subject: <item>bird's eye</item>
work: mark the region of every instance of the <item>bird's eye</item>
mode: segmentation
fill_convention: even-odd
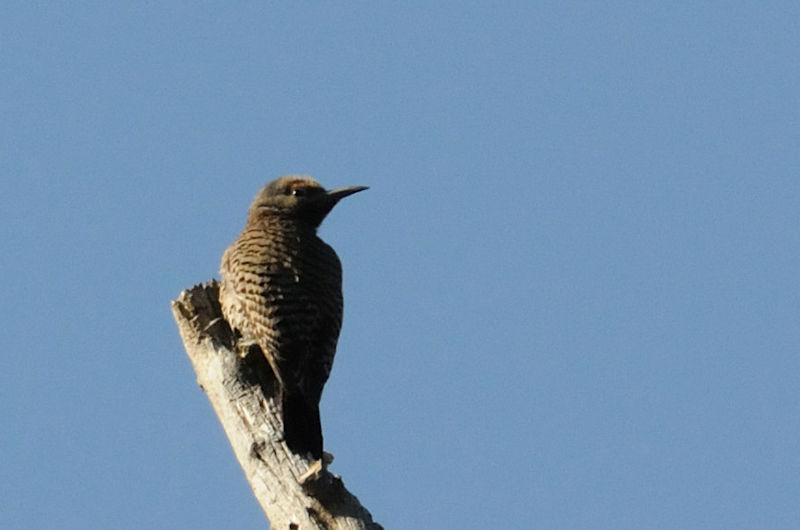
[[[293,188],[291,191],[291,195],[294,196],[299,197],[303,197],[307,195],[307,190],[304,188]]]

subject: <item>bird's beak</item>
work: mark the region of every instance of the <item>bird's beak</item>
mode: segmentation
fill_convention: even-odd
[[[344,187],[317,194],[311,197],[306,201],[302,201],[299,206],[302,210],[306,212],[307,219],[315,226],[319,226],[324,218],[342,198],[367,189],[365,186],[353,186],[349,187]]]
[[[348,187],[343,187],[328,191],[325,195],[327,199],[331,204],[335,204],[343,198],[358,192],[368,189],[368,187],[364,186],[352,186]]]

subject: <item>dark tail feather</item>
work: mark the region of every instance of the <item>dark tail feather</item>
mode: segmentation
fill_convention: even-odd
[[[291,394],[285,393],[282,402],[282,407],[284,431],[284,438],[287,445],[292,452],[303,455],[310,452],[314,459],[321,459],[323,451],[323,442],[319,410],[318,406],[309,404],[301,394],[295,393]]]

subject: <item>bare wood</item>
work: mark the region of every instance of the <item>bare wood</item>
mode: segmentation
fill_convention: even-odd
[[[171,305],[186,351],[195,369],[198,383],[208,396],[257,499],[274,529],[299,530],[325,529],[332,530],[382,529],[353,494],[348,492],[340,478],[323,469],[303,480],[310,473],[308,460],[290,452],[282,441],[282,428],[279,410],[275,400],[276,382],[258,346],[248,349],[237,342],[228,325],[222,317],[218,300],[218,283],[212,281],[183,291]]]

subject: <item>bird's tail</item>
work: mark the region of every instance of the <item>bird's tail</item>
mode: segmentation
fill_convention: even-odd
[[[287,445],[292,452],[303,455],[310,453],[315,460],[321,459],[323,451],[323,441],[319,409],[318,405],[308,403],[302,394],[284,392],[282,399],[282,407],[284,438]]]

